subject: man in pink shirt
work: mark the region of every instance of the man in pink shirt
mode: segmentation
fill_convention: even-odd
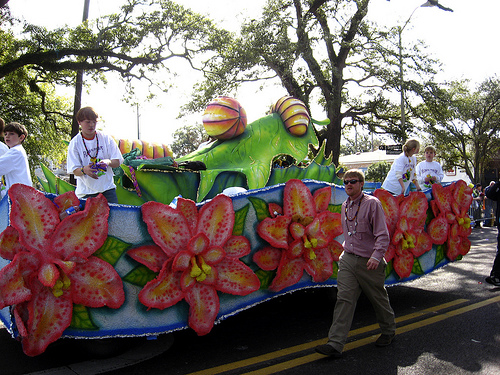
[[[362,290],[373,305],[382,335],[374,342],[378,346],[385,346],[390,345],[395,335],[396,326],[395,319],[384,284],[386,263],[384,256],[390,241],[389,233],[386,224],[384,212],[380,201],[374,196],[363,194],[364,175],[361,170],[352,169],[346,172],[344,176],[345,191],[349,198],[342,204],[341,220],[344,236],[344,251],[340,259],[337,280],[338,285],[337,300],[333,315],[333,322],[329,331],[327,344],[320,345],[315,348],[316,352],[335,358],[340,358],[351,326],[358,298]]]

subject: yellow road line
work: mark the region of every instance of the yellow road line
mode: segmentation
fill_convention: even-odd
[[[254,357],[239,361],[234,362],[188,374],[189,375],[204,375],[208,373],[214,375],[267,361],[299,352],[310,349],[325,342],[326,338],[315,340],[315,341],[302,344]],[[396,318],[396,322],[398,323],[406,321],[443,310],[469,301],[466,299],[458,299],[453,301],[433,307],[425,309],[400,317]],[[371,325],[350,331],[348,336],[350,337],[373,331],[379,328],[378,324]],[[316,359],[324,356],[317,354],[311,355]],[[350,344],[347,344],[344,350],[351,350],[348,348]],[[364,342],[365,338],[361,340],[357,340],[356,342]],[[306,356],[295,360],[299,360],[302,358],[308,358],[311,356]],[[365,343],[364,345],[370,342],[374,341],[374,339],[370,338],[371,341]],[[303,363],[311,362],[311,360],[307,360]]]
[[[406,332],[432,324],[485,306],[493,303],[500,302],[500,296],[498,296],[493,298],[463,307],[452,311],[401,327],[398,327],[396,334],[400,334]],[[258,370],[246,373],[243,375],[266,375],[273,374],[277,372],[292,368],[324,358],[326,357],[317,353],[308,355],[299,358],[284,362]],[[349,343],[345,345],[344,351],[351,350],[366,345],[375,341],[378,335],[376,335],[369,337]]]

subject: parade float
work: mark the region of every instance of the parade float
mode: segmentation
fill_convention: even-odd
[[[347,197],[336,169],[319,144],[304,103],[289,97],[280,98],[268,115],[247,125],[245,111],[236,100],[221,96],[208,106],[203,117],[204,126],[215,141],[176,161],[161,146],[154,158],[146,156],[152,150],[142,143],[122,144],[125,161],[115,173],[120,204],[110,204],[101,196],[80,202],[74,193],[74,187],[45,170],[47,180],[42,182],[44,192],[22,185],[14,185],[0,204],[0,318],[12,336],[20,340],[27,356],[43,354],[48,345],[62,337],[81,339],[144,336],[154,336],[184,329],[192,329],[199,335],[209,334],[214,325],[243,310],[288,293],[307,288],[335,286],[339,257],[342,252],[341,204]],[[464,256],[470,249],[470,220],[467,213],[472,200],[471,190],[462,180],[443,186],[435,184],[431,190],[395,197],[383,190],[365,191],[378,197],[384,208],[392,242],[387,252],[386,285],[393,285],[418,278]],[[81,210],[68,216],[63,215],[67,209],[80,205]],[[283,166],[280,160],[293,157],[291,165]],[[311,158],[310,149],[320,150]]]

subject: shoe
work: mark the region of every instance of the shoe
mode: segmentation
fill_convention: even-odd
[[[383,347],[387,346],[391,344],[395,336],[394,332],[393,334],[381,334],[377,340],[375,341],[375,345],[379,347]]]
[[[333,358],[340,358],[342,357],[342,353],[337,350],[332,346],[327,344],[322,344],[324,345],[319,345],[315,347],[315,351],[320,354],[332,357]]]
[[[495,276],[488,276],[490,277],[486,277],[485,281],[489,283],[490,284],[497,286],[500,286],[500,278]]]

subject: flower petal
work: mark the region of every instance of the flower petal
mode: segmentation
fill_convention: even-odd
[[[23,352],[29,356],[35,356],[43,353],[49,344],[59,339],[64,331],[71,324],[73,304],[70,293],[66,292],[61,297],[55,297],[50,288],[43,287],[39,282],[33,282],[33,298],[27,304],[29,314],[29,318],[27,324],[25,324],[28,336],[22,338]]]
[[[29,287],[26,283],[24,276],[28,277],[30,273],[35,272],[38,267],[39,261],[36,255],[27,252],[23,252],[16,255],[13,260],[0,270],[0,309],[6,306],[15,305],[28,300],[32,297],[32,293]]]
[[[330,186],[324,188],[318,189],[314,192],[313,197],[317,213],[328,210],[328,206],[330,202],[331,198],[331,193],[332,191]]]
[[[464,180],[460,180],[456,182],[455,181],[455,186],[454,190],[453,195],[454,200],[458,203],[459,207],[467,209],[469,208],[472,202],[472,188],[470,188]]]
[[[12,226],[8,226],[0,235],[0,256],[8,260],[12,260],[16,254],[24,250],[24,248],[19,241],[19,235],[16,229]]]
[[[148,231],[155,243],[162,248],[167,255],[172,256],[185,247],[190,239],[192,234],[190,230],[188,222],[181,212],[167,205],[157,202],[150,201],[143,204],[141,208],[144,222],[147,223]]]
[[[344,250],[343,246],[338,241],[334,240],[333,240],[328,244],[328,248],[330,252],[332,255],[332,260],[335,261],[339,261],[340,257],[340,256]]]
[[[304,262],[301,258],[293,259],[289,259],[285,256],[282,256],[278,269],[277,273],[270,286],[269,285],[269,290],[277,292],[285,288],[295,284],[300,280],[303,274],[304,266]]]
[[[399,206],[398,199],[386,190],[382,189],[376,189],[373,194],[381,203],[383,208],[388,229],[391,236],[394,232],[397,224],[399,220]]]
[[[433,219],[427,228],[427,232],[430,236],[432,240],[435,244],[442,244],[447,241],[448,235],[449,226],[446,216],[442,215]]]
[[[260,237],[270,243],[273,247],[286,249],[288,246],[288,229],[291,221],[291,217],[287,216],[279,216],[273,219],[267,218],[261,221],[257,227],[257,231]]]
[[[77,264],[74,271],[70,274],[72,294],[74,303],[85,305],[91,307],[98,307],[107,306],[111,308],[118,308],[123,304],[125,299],[122,280],[114,268],[107,262],[97,257],[91,256],[86,262]]]
[[[396,247],[391,243],[390,243],[386,252],[384,255],[384,259],[388,262],[393,259],[396,253]]]
[[[165,264],[157,277],[146,284],[142,290],[139,293],[138,297],[140,302],[146,306],[160,309],[164,309],[174,305],[185,297],[181,289],[180,280],[181,272],[173,272],[171,268],[171,262]]]
[[[253,257],[253,261],[263,270],[268,271],[274,270],[278,267],[283,251],[272,247],[266,247],[254,253]]]
[[[197,229],[197,233],[204,233],[209,239],[211,246],[224,246],[225,242],[230,238],[233,230],[235,217],[231,198],[223,194],[219,194],[208,203],[201,208],[199,214],[199,219]]]
[[[341,222],[341,215],[338,213],[333,213],[329,211],[324,211],[316,216],[315,220],[319,221],[320,226],[319,227],[318,235],[328,242],[332,241],[335,238],[343,233]]]
[[[191,233],[195,233],[196,226],[198,222],[198,210],[195,203],[191,200],[182,198],[178,198],[177,205],[177,210],[179,210],[186,219],[187,222],[190,229]]]
[[[416,246],[414,247],[409,249],[413,254],[415,257],[419,257],[428,251],[431,250],[432,246],[432,241],[431,237],[424,231],[422,230],[416,233],[417,242],[416,240]]]
[[[53,237],[50,249],[64,260],[69,260],[73,257],[81,258],[85,259],[91,255],[103,245],[107,237],[108,231],[108,227],[109,207],[106,198],[101,194],[94,198],[89,198],[86,202],[85,209],[74,214],[63,220],[53,233]]]
[[[454,185],[449,185],[445,187],[439,184],[432,184],[432,193],[434,200],[439,208],[440,212],[448,212],[452,211],[451,204],[453,200],[452,195],[454,189]]]
[[[54,204],[55,204],[58,211],[60,213],[69,208],[75,206],[79,206],[80,202],[76,195],[74,191],[69,191],[55,197],[54,200]]]
[[[396,252],[395,256],[393,260],[393,265],[394,269],[400,278],[403,279],[409,277],[413,268],[414,258],[413,254],[407,250],[402,250],[400,247],[396,248]]]
[[[316,215],[316,204],[310,191],[302,181],[297,179],[289,179],[285,185],[283,203],[283,209],[284,215],[292,217],[296,215],[302,218],[313,217]]]
[[[209,333],[213,327],[215,320],[220,308],[218,295],[214,287],[206,285],[197,282],[186,294],[186,302],[190,305],[188,322],[190,327],[199,335],[201,336]]]
[[[165,262],[169,259],[167,254],[157,245],[146,245],[142,246],[128,250],[127,253],[131,258],[144,265],[150,269],[155,272],[159,272]]]
[[[400,205],[400,215],[408,218],[411,223],[412,221],[412,226],[418,226],[423,223],[427,215],[428,202],[427,198],[424,193],[420,192],[411,192],[408,196],[404,198]]]
[[[240,261],[235,259],[229,259],[227,258],[217,265],[218,275],[216,285],[216,289],[224,293],[243,296],[251,293],[259,289],[260,285],[260,281],[254,272],[247,266]]]
[[[20,184],[15,184],[9,189],[8,193],[12,201],[12,208],[10,216],[11,224],[19,233],[20,240],[23,246],[32,251],[37,252],[41,251],[46,248],[52,237],[53,232],[60,221],[57,210],[54,205],[44,194],[29,186]]]
[[[315,256],[316,255],[314,259],[307,259],[304,263],[304,268],[307,273],[312,277],[313,281],[318,283],[323,282],[327,280],[332,276],[333,272],[333,261],[332,256],[330,252],[327,248],[314,249]]]
[[[250,253],[251,252],[251,248],[249,240],[244,236],[232,236],[226,243],[224,247],[225,252],[227,257],[236,258],[240,258]]]

